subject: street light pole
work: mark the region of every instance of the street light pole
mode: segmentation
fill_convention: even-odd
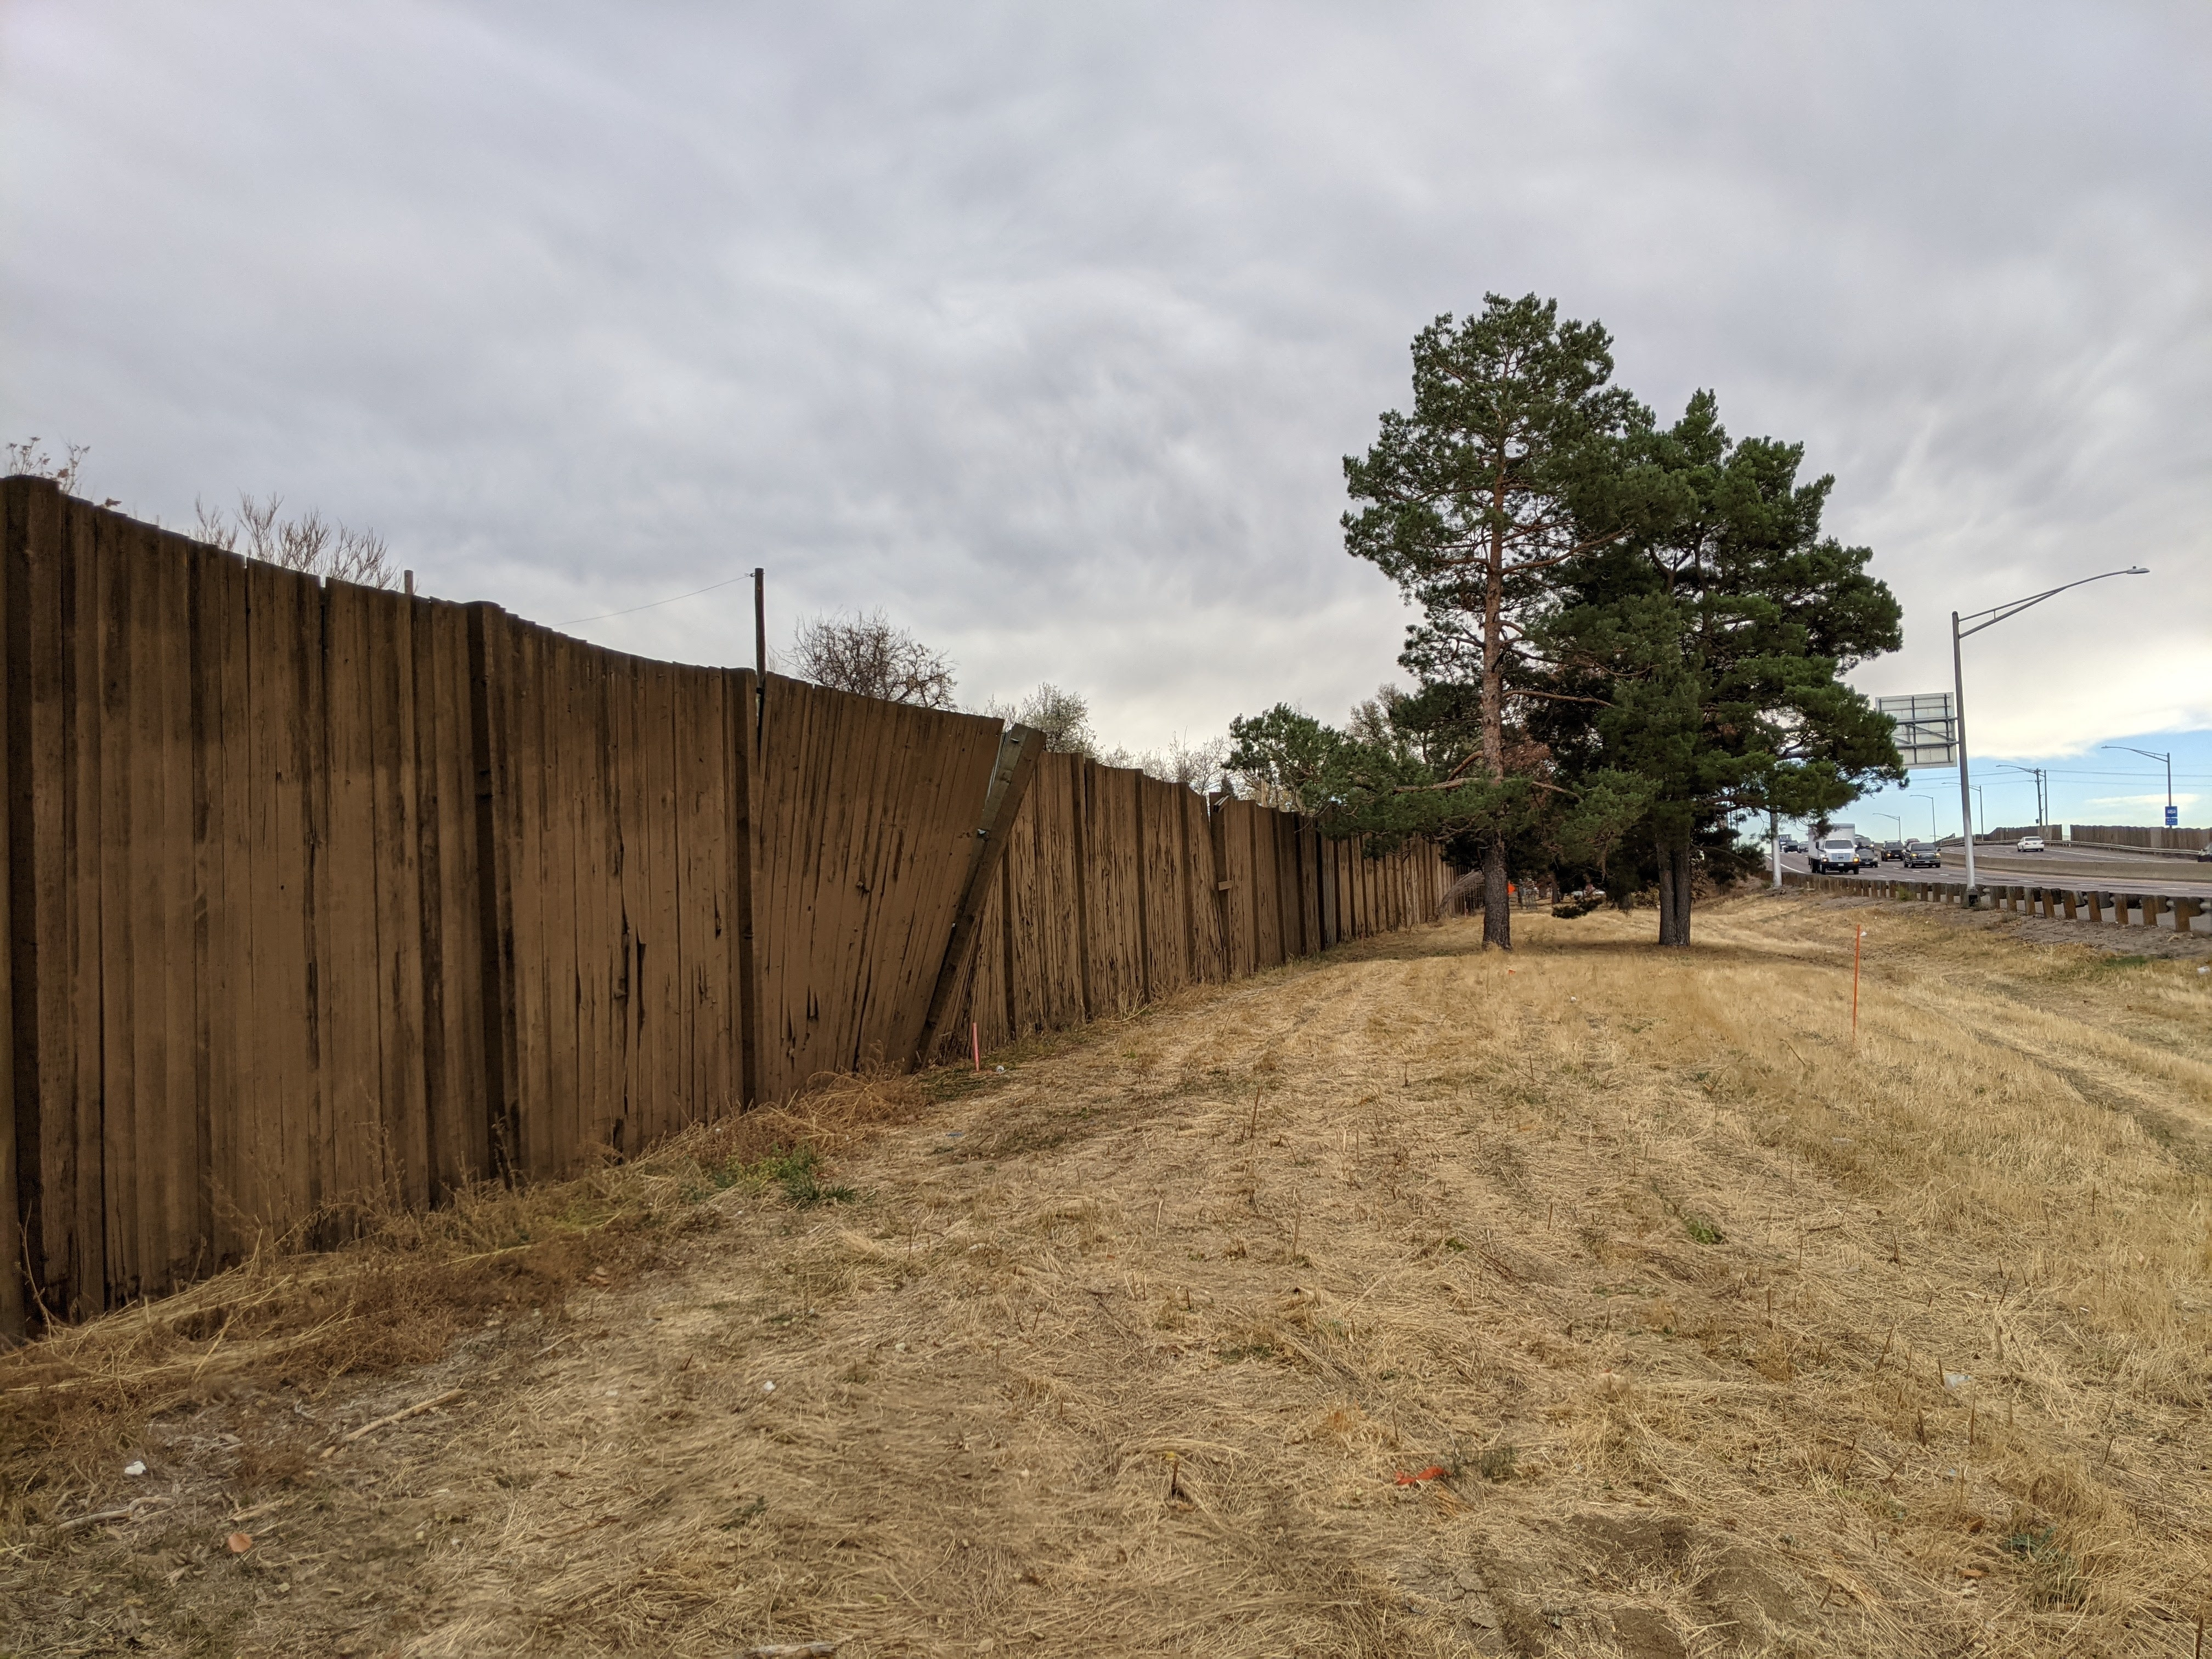
[[[2028,608],[2070,588],[2113,576],[2149,574],[2144,567],[2132,567],[2079,580],[2029,597],[1962,617],[1959,612],[1951,613],[1954,665],[1954,712],[1966,860],[1966,903],[1974,903],[1977,884],[1970,803],[1970,780],[1964,703],[1961,644],[1964,638],[2006,620]],[[1962,621],[1972,624],[1962,629]]]
[[[1934,846],[1938,837],[1935,796],[1915,793],[1910,798],[1922,799],[1929,805],[1930,814],[1930,832],[1929,845]]]
[[[2101,745],[2104,750],[2133,752],[2161,762],[2165,764],[2166,775],[2166,818],[2170,823],[2174,818],[2172,783],[2172,754],[2146,750],[2129,745]]]

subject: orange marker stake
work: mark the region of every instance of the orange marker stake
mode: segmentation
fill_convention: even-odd
[[[974,1060],[974,1069],[978,1074],[981,1071],[980,1037],[978,1023],[971,1022],[971,1046]]]
[[[1854,946],[1854,975],[1853,979],[1851,1029],[1852,1041],[1855,1046],[1858,1020],[1859,988],[1861,954],[1865,931],[1863,927],[1856,930]]]

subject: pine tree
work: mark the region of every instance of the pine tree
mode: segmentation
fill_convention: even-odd
[[[1355,510],[1343,518],[1347,552],[1373,561],[1423,612],[1400,659],[1426,684],[1471,684],[1479,694],[1478,745],[1464,775],[1424,786],[1450,799],[1450,813],[1480,841],[1485,881],[1485,944],[1512,948],[1507,895],[1509,842],[1526,823],[1543,781],[1515,756],[1529,703],[1552,696],[1553,667],[1532,653],[1533,633],[1556,610],[1563,567],[1618,538],[1636,506],[1623,466],[1625,446],[1650,420],[1626,390],[1613,386],[1609,337],[1599,324],[1559,320],[1556,301],[1487,295],[1482,313],[1462,321],[1442,315],[1413,340],[1413,413],[1386,412],[1368,454],[1344,460]]]
[[[1821,520],[1833,477],[1798,483],[1803,447],[1761,437],[1732,443],[1719,421],[1716,398],[1701,391],[1671,429],[1649,432],[1632,470],[1644,481],[1632,533],[1589,547],[1561,572],[1562,604],[1535,630],[1532,646],[1558,669],[1558,690],[1586,701],[1559,704],[1543,725],[1571,786],[1578,778],[1641,779],[1645,799],[1640,828],[1658,878],[1661,944],[1689,943],[1692,880],[1699,857],[1722,863],[1734,841],[1729,820],[1743,811],[1808,812],[1838,807],[1874,780],[1903,778],[1889,721],[1840,678],[1851,666],[1901,643],[1900,606],[1886,586],[1865,573],[1870,553],[1823,534]],[[1614,513],[1591,522],[1590,530],[1617,528]]]

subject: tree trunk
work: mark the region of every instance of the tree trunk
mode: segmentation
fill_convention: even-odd
[[[1692,870],[1690,848],[1684,847],[1670,847],[1662,844],[1656,848],[1659,867],[1660,945],[1665,947],[1689,945],[1691,935],[1691,897]]]
[[[1493,945],[1510,951],[1512,948],[1505,839],[1502,835],[1493,836],[1485,857],[1484,942],[1486,948]]]
[[[1675,869],[1672,850],[1662,840],[1655,846],[1658,867],[1657,882],[1659,917],[1659,945],[1663,947],[1676,945],[1680,942],[1677,936],[1677,912],[1674,896]]]

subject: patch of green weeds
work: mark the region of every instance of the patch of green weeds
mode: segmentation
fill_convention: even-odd
[[[767,1502],[764,1497],[756,1497],[751,1502],[738,1510],[727,1519],[720,1524],[720,1530],[729,1531],[744,1528],[765,1512]]]
[[[2027,1595],[2033,1605],[2046,1607],[2079,1607],[2086,1598],[2087,1585],[2079,1564],[2072,1553],[2057,1542],[2052,1528],[2028,1526],[2003,1539],[2001,1548],[2025,1558],[2028,1569]]]
[[[1659,1197],[1667,1212],[1680,1221],[1686,1233],[1693,1241],[1705,1245],[1716,1245],[1725,1242],[1725,1235],[1711,1219],[1703,1214],[1687,1210],[1667,1194],[1655,1182],[1651,1188]]]
[[[1216,1351],[1217,1356],[1224,1363],[1236,1363],[1247,1358],[1269,1359],[1274,1357],[1276,1350],[1272,1342],[1262,1340],[1249,1343],[1226,1346]]]
[[[1443,1248],[1453,1252],[1464,1252],[1468,1247],[1464,1243],[1455,1237],[1448,1237],[1443,1242]]]
[[[732,1165],[738,1175],[759,1182],[775,1182],[790,1201],[799,1206],[856,1201],[858,1193],[849,1186],[823,1184],[820,1179],[821,1160],[818,1153],[810,1146],[802,1143],[788,1148],[776,1147],[754,1164]]]
[[[1510,1480],[1516,1474],[1518,1456],[1517,1447],[1509,1442],[1486,1449],[1480,1454],[1476,1465],[1478,1474],[1485,1480],[1500,1483]]]

